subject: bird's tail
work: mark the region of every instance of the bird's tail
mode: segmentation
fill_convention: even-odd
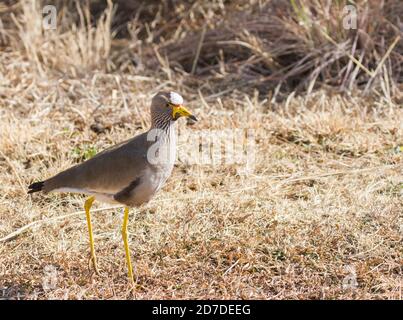
[[[28,186],[29,190],[28,189],[28,194],[34,193],[37,192],[42,191],[44,186],[44,181],[39,181],[41,182],[36,182]]]

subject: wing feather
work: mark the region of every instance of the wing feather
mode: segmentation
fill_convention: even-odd
[[[98,154],[92,158],[80,164],[70,168],[45,181],[44,182],[43,191],[48,192],[56,189],[67,188],[85,189],[96,192],[111,193],[116,193],[122,190],[128,186],[140,176],[142,171],[148,166],[147,157],[148,143],[146,139],[146,132],[136,137],[106,150]]]

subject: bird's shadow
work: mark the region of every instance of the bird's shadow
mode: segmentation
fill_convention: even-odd
[[[18,300],[35,299],[35,297],[38,298],[40,294],[39,290],[36,289],[32,290],[33,288],[26,284],[17,284],[13,283],[15,284],[7,284],[0,286],[0,300]]]

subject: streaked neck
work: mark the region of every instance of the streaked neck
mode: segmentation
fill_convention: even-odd
[[[176,121],[171,121],[170,117],[166,118],[160,117],[152,117],[152,124],[147,136],[148,141],[153,141],[152,148],[153,148],[151,154],[155,158],[152,158],[151,163],[155,165],[160,165],[172,167],[175,161],[176,157],[176,131],[175,129],[176,125]]]
[[[174,142],[175,144],[176,126],[176,122],[171,120],[171,117],[168,115],[161,114],[159,115],[155,115],[152,117],[152,121],[150,131],[157,131],[156,135],[160,137],[162,141],[169,142]]]
[[[168,133],[168,132],[171,128],[175,126],[175,122],[173,121],[171,121],[171,117],[169,115],[165,114],[155,114],[152,116],[151,123],[151,129],[159,129],[164,131]]]

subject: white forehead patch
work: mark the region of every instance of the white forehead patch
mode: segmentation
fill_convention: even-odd
[[[183,104],[183,100],[182,96],[175,92],[170,92],[169,102],[175,105],[181,105]]]

